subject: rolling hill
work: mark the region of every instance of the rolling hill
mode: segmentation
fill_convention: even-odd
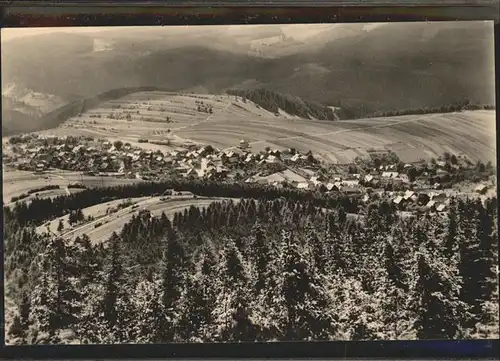
[[[311,151],[324,161],[336,163],[348,163],[358,156],[366,155],[370,149],[389,149],[397,153],[403,161],[410,162],[436,157],[446,152],[465,155],[472,160],[493,161],[496,155],[495,130],[495,111],[483,110],[441,114],[410,115],[397,117],[336,121],[305,119],[290,115],[281,110],[277,116],[250,101],[244,101],[229,95],[185,94],[150,91],[130,94],[116,100],[104,102],[79,116],[73,117],[56,128],[42,133],[53,135],[79,135],[101,137],[129,142],[134,145],[150,149],[171,150],[186,143],[208,144],[221,149],[234,150],[242,138],[248,141],[255,152],[268,147],[282,149],[293,147],[302,152]],[[211,113],[197,108],[201,105],[212,109]],[[140,143],[139,139],[148,139],[149,143]]]
[[[263,88],[334,106],[359,108],[359,116],[386,110],[440,106],[465,98],[475,103],[494,104],[494,71],[493,28],[491,24],[482,22],[385,24],[363,32],[364,24],[358,24],[327,27],[316,31],[314,35],[301,37],[295,28],[261,27],[253,36],[254,26],[231,32],[225,27],[204,27],[202,32],[188,31],[185,27],[134,31],[121,30],[79,34],[59,33],[17,38],[2,43],[2,89],[8,84],[59,97],[68,102],[94,96],[115,88],[149,86],[175,91],[202,87],[209,93],[220,93],[230,89],[256,89]],[[25,123],[26,119],[4,106],[3,123]],[[95,39],[100,39],[113,45],[96,51]],[[255,47],[264,49],[265,53],[254,51]]]

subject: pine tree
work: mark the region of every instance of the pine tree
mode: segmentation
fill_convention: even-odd
[[[490,282],[493,276],[492,271],[491,259],[487,256],[492,243],[489,238],[491,233],[491,225],[481,204],[474,204],[470,202],[459,202],[459,213],[460,217],[459,226],[459,255],[460,255],[458,267],[463,280],[463,286],[460,293],[460,299],[470,306],[471,316],[467,323],[468,328],[474,328],[476,323],[480,321],[482,303],[490,297],[493,289]]]
[[[457,224],[457,216],[456,211],[455,204],[450,204],[450,208],[448,214],[448,224],[447,231],[444,244],[444,252],[445,256],[451,259],[455,257],[457,253],[458,249],[457,240],[457,231],[458,233]]]
[[[459,298],[459,282],[450,272],[444,264],[437,259],[432,259],[433,263],[431,263],[431,258],[423,253],[417,254],[417,279],[413,290],[414,298],[414,308],[416,316],[415,327],[418,339],[453,339],[460,336],[463,331],[463,327],[466,316],[467,307]]]
[[[122,241],[116,233],[113,233],[109,241],[109,257],[104,272],[104,283],[103,316],[110,331],[110,335],[114,340],[114,342],[120,343],[126,341],[129,330],[125,327],[128,323],[127,321],[131,318],[129,302],[129,296],[127,292],[127,273],[124,267],[123,260],[123,249]]]
[[[135,316],[133,320],[133,325],[135,340],[136,343],[157,343],[161,341],[161,329],[164,318],[164,312],[161,299],[161,280],[153,276],[151,281],[145,280],[141,281],[137,284],[132,302],[135,312],[134,311]]]
[[[60,234],[64,229],[64,224],[61,218],[59,221],[58,227],[57,230]]]
[[[162,287],[161,291],[162,297],[162,306],[165,311],[165,316],[160,335],[163,342],[170,342],[176,340],[178,335],[177,330],[180,317],[178,310],[184,284],[184,271],[186,268],[185,250],[181,244],[177,234],[172,234],[166,237],[165,248],[162,260]]]
[[[56,334],[57,332],[56,321],[58,317],[57,313],[57,282],[51,277],[46,270],[41,276],[31,295],[31,310],[29,323],[31,324],[30,333],[28,339],[28,343],[35,344],[41,343],[46,344],[57,342]],[[44,258],[43,263],[43,269],[48,270],[50,266],[48,260]]]
[[[295,237],[284,234],[283,240],[284,248],[284,270],[283,274],[284,280],[282,293],[283,291],[287,313],[285,340],[327,340],[333,332],[334,324],[333,319],[329,313],[327,298],[321,285],[321,281],[312,274],[310,266],[298,247],[297,241]]]
[[[255,285],[255,291],[258,293],[265,288],[266,280],[266,271],[270,261],[269,254],[269,250],[268,241],[265,236],[264,232],[258,224],[254,229],[254,241],[252,247],[254,253],[253,256],[253,260],[256,268],[257,278]]]

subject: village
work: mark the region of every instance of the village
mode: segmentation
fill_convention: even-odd
[[[18,169],[42,174],[53,169],[73,171],[92,176],[133,178],[145,181],[155,181],[178,177],[232,183],[260,184],[280,188],[295,188],[299,190],[326,193],[344,193],[368,203],[378,198],[388,199],[397,209],[413,212],[445,212],[451,197],[485,197],[488,193],[496,192],[496,178],[491,164],[473,163],[464,157],[446,154],[436,160],[422,161],[415,164],[403,164],[392,151],[372,150],[366,158],[357,158],[353,164],[327,164],[317,161],[311,152],[303,154],[294,149],[279,150],[267,148],[253,154],[249,145],[244,139],[234,150],[220,150],[207,145],[190,144],[167,151],[151,150],[135,147],[128,143],[120,141],[111,142],[104,139],[95,139],[91,137],[43,137],[32,134],[11,138],[8,144],[4,144],[4,164]]]

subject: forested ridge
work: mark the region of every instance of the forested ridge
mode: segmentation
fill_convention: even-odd
[[[35,198],[28,203],[24,202],[16,203],[12,208],[12,212],[20,225],[39,225],[48,220],[65,215],[74,210],[81,209],[120,198],[127,198],[149,196],[153,194],[160,194],[171,189],[189,191],[196,195],[209,197],[248,198],[271,200],[282,197],[299,201],[312,201],[315,205],[323,207],[333,207],[340,203],[349,212],[356,212],[358,208],[358,198],[342,194],[328,194],[317,192],[312,193],[291,188],[285,188],[281,189],[268,185],[241,183],[222,183],[214,181],[200,180],[186,180],[181,178],[158,182],[144,182],[136,184],[94,188],[84,190],[78,193],[50,198]]]
[[[140,213],[104,244],[92,245],[87,237],[77,238],[74,243],[66,243],[56,237],[36,235],[31,227],[21,227],[15,212],[5,209],[5,270],[9,283],[6,290],[11,298],[19,301],[17,315],[8,332],[13,343],[128,343],[226,341],[424,339],[498,338],[498,281],[495,268],[498,262],[497,233],[497,201],[453,200],[447,217],[420,216],[414,219],[401,219],[387,202],[371,204],[362,223],[348,217],[342,204],[327,211],[310,202],[278,198],[271,200],[243,199],[237,202],[217,202],[202,210],[195,207],[175,215],[171,221],[164,215],[154,218],[147,212]]]
[[[265,89],[247,89],[243,90],[235,89],[226,90],[226,94],[238,96],[251,101],[263,108],[273,113],[278,113],[280,109],[291,115],[293,115],[308,119],[312,117],[321,120],[337,120],[338,118],[332,108],[329,107],[316,102],[308,101],[302,99],[298,97],[279,93]]]

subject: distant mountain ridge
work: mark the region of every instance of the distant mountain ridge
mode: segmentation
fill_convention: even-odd
[[[273,53],[273,57],[262,57],[252,52],[250,39],[257,40],[290,35],[286,28],[258,27],[254,34],[244,28],[230,32],[222,28],[208,27],[197,33],[180,28],[155,29],[152,33],[143,28],[132,32],[106,31],[101,34],[50,34],[14,39],[2,44],[2,85],[11,83],[34,92],[57,96],[68,103],[77,99],[86,99],[113,89],[146,86],[159,87],[173,91],[202,88],[209,93],[221,93],[228,89],[264,89],[338,107],[355,109],[357,116],[413,108],[431,108],[450,104],[461,99],[469,99],[472,103],[495,104],[494,79],[494,52],[493,25],[482,22],[451,22],[446,24],[424,23],[388,24],[362,32],[363,24],[354,24],[353,30],[346,25],[316,30],[317,40],[310,34],[302,40],[299,36],[291,43],[282,42],[266,45]],[[16,117],[15,109],[4,106],[3,121],[13,123],[26,121]],[[95,51],[95,37],[112,41],[114,47],[106,51]]]

